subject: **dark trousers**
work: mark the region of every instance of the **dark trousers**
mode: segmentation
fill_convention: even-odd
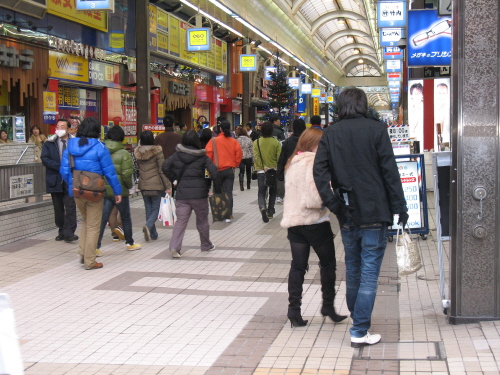
[[[233,168],[227,168],[227,169],[220,171],[219,172],[219,178],[222,185],[222,191],[228,194],[230,215],[232,216],[233,212],[233,195],[234,177],[234,172]]]
[[[63,183],[63,192],[59,192],[51,193],[54,209],[55,219],[55,223],[59,230],[59,234],[67,238],[71,238],[74,234],[77,227],[76,206],[74,198],[70,197],[67,191],[67,185]]]
[[[208,200],[205,198],[199,199],[176,200],[176,208],[177,220],[174,226],[170,243],[169,248],[180,251],[182,247],[183,238],[192,212],[193,210],[196,215],[196,225],[200,238],[200,245],[201,251],[207,251],[212,246],[212,242],[210,240],[209,232],[210,226],[208,220],[209,209]]]
[[[247,181],[248,185],[251,181],[251,169],[253,162],[252,158],[247,158],[249,159],[242,159],[241,163],[239,167],[239,182],[242,183],[244,182],[244,176],[246,170]]]
[[[265,173],[258,173],[258,203],[260,211],[267,210],[267,215],[274,215],[275,211],[276,191],[276,186],[272,186],[270,187],[266,186],[265,181]],[[266,196],[269,188],[269,198],[266,206]]]
[[[99,236],[97,245],[97,249],[100,249],[103,235],[105,228],[110,216],[112,210],[115,205],[118,209],[123,224],[123,228],[125,239],[127,245],[133,245],[134,241],[132,235],[132,223],[131,219],[130,210],[129,197],[122,197],[122,201],[117,205],[115,201],[115,197],[107,198],[104,199],[104,203],[101,223]]]

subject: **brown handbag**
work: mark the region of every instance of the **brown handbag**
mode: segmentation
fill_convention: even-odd
[[[72,192],[75,197],[82,198],[94,202],[99,202],[103,198],[106,188],[104,177],[98,173],[86,171],[78,170],[74,170],[74,156],[69,154],[71,170],[72,170],[73,184]]]

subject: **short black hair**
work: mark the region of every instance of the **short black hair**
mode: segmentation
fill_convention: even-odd
[[[154,145],[154,137],[153,133],[149,130],[144,130],[146,131],[142,131],[140,137],[140,141],[141,145],[145,146],[146,145]]]
[[[343,90],[339,95],[337,100],[337,104],[339,109],[339,119],[348,118],[352,118],[359,114],[367,117],[368,112],[368,108],[367,99],[366,95],[364,91],[358,88],[354,87],[348,87]]]
[[[278,120],[280,120],[280,116],[276,114],[271,114],[269,117],[269,122],[273,123]]]
[[[296,135],[301,135],[306,129],[306,125],[304,120],[299,118],[299,119],[294,120],[293,124],[292,125],[293,133]]]
[[[410,94],[413,94],[413,90],[416,89],[420,91],[421,92],[423,92],[423,85],[420,83],[416,83],[412,85],[411,84],[410,90]]]
[[[186,126],[184,123],[178,123],[179,128],[182,129]]]
[[[79,142],[79,146],[83,146],[88,144],[88,138],[94,138],[98,139],[101,134],[101,125],[98,119],[94,117],[85,118],[80,124],[76,136],[80,138]]]
[[[321,125],[321,117],[319,115],[315,115],[311,117],[311,124],[314,125]]]
[[[222,122],[222,121],[226,121],[226,117],[224,116],[220,116],[217,118],[217,122],[218,124]]]
[[[182,137],[182,145],[195,147],[197,149],[201,149],[201,145],[199,137],[197,133],[198,132],[192,131],[194,130],[189,130],[184,133]]]
[[[110,128],[109,128],[107,133],[106,135],[106,139],[113,140],[111,141],[124,142],[123,141],[125,137],[125,133],[122,127],[118,125],[115,125]]]
[[[67,119],[58,119],[56,123],[57,126],[57,122],[65,122],[67,125],[68,130],[70,127],[71,129],[71,122]]]
[[[265,121],[261,126],[261,136],[264,137],[272,137],[274,128],[273,129],[273,124],[269,121]]]
[[[174,126],[175,120],[174,116],[170,114],[168,114],[164,116],[163,120],[163,124],[165,127],[165,128],[169,127],[171,128]]]

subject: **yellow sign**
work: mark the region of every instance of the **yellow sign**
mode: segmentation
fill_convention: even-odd
[[[51,71],[51,77],[88,83],[89,78],[89,73],[88,60],[83,57],[60,53],[53,51],[49,51],[49,67]]]
[[[321,89],[319,88],[313,88],[312,91],[311,96],[312,94],[312,98],[313,97],[317,96],[318,98],[321,94]]]
[[[183,41],[185,44],[186,38],[187,28],[187,24],[183,22],[180,22],[179,32],[180,34],[180,41]],[[185,60],[188,61],[189,61],[189,57],[188,52],[185,47],[185,45],[184,44],[181,48],[180,46],[180,57]]]
[[[253,55],[249,56],[245,56],[241,58],[241,67],[244,68],[253,68],[256,64],[255,59],[256,61],[256,55]]]
[[[157,23],[157,7],[153,5],[150,4],[149,7],[149,29],[150,33],[156,33]]]
[[[165,116],[164,105],[165,104],[159,103],[157,105],[157,110],[158,116],[156,117],[160,118],[163,118]]]
[[[104,11],[76,11],[76,0],[47,0],[47,12],[68,20],[99,30],[106,32],[108,31],[108,13]]]
[[[319,103],[319,98],[313,98],[313,115],[318,115],[320,114]]]
[[[327,96],[326,102],[329,103],[333,103],[334,101],[334,97],[332,96]]]
[[[216,43],[215,54],[216,61],[215,69],[219,71],[221,71],[223,70],[222,59],[222,43],[221,41],[216,39]]]
[[[168,32],[168,13],[159,8],[157,8],[157,26],[158,30],[162,30],[163,31]]]
[[[203,51],[199,53],[199,64],[204,67],[208,66],[207,65],[207,54],[212,52],[203,52]]]
[[[169,16],[169,50],[171,55],[179,57],[180,55],[179,30],[180,27],[178,19],[172,16]]]
[[[208,36],[208,31],[206,30],[197,30],[195,31],[191,31],[189,34],[189,44],[193,46],[203,46],[208,44],[207,40]]]
[[[56,112],[56,93],[54,92],[47,91],[43,91],[43,111],[46,112]]]
[[[157,36],[158,36],[158,40],[157,38],[158,44],[158,51],[166,53],[168,53],[168,35],[161,32],[159,32]]]

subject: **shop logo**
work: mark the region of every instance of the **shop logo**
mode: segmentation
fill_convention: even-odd
[[[56,64],[59,69],[65,70],[69,68],[70,64],[69,65],[69,60],[66,58],[56,58]]]

